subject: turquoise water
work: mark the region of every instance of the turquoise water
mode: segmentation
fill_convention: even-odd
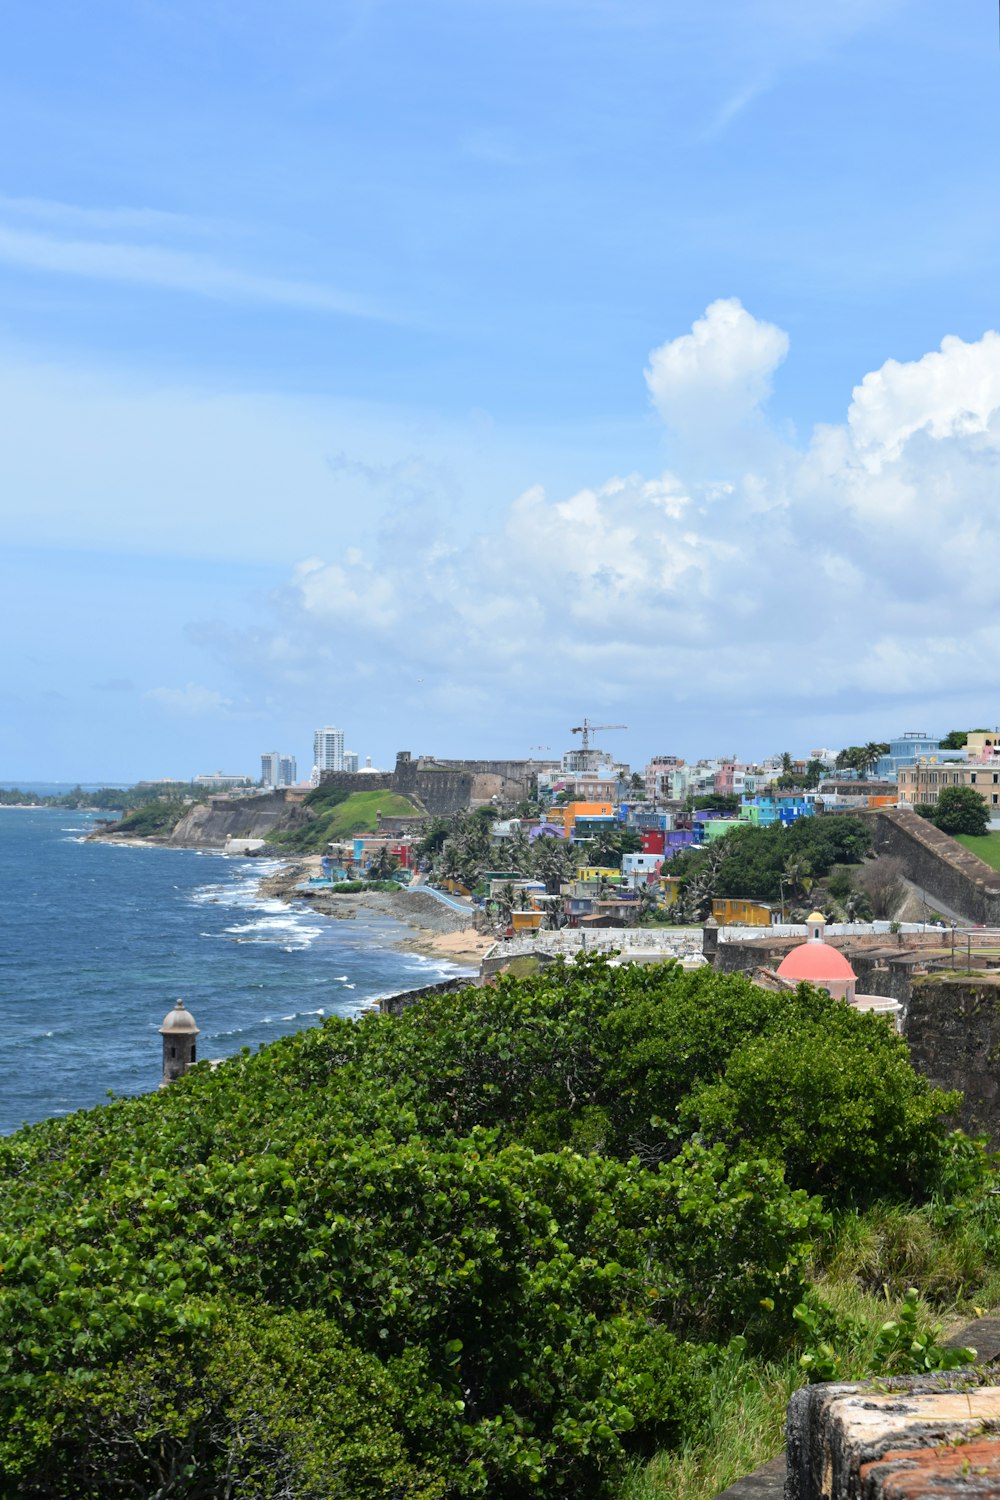
[[[392,946],[413,933],[392,919],[360,911],[356,921],[337,920],[259,897],[256,886],[277,864],[181,849],[123,847],[83,842],[94,820],[81,812],[0,809],[0,1134],[32,1121],[101,1103],[109,1093],[130,1094],[157,1087],[161,1068],[160,1023],[178,996],[183,998],[200,1026],[199,1057],[222,1057],[317,1023],[325,1015],[355,1016],[372,998],[465,972],[456,966],[397,951]]]

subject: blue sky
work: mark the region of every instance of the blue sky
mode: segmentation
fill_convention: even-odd
[[[637,765],[654,752],[763,754],[997,719],[984,662],[995,660],[1000,372],[997,296],[1000,52],[993,4],[926,0],[722,0],[696,7],[669,0],[286,0],[105,0],[37,6],[12,0],[0,59],[0,580],[9,643],[0,676],[0,779],[114,779],[258,767],[262,749],[293,751],[307,771],[314,725],[343,724],[350,746],[384,764],[401,747],[453,755],[564,747],[580,716],[629,724],[611,747]]]

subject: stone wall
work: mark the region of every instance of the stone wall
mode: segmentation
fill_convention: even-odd
[[[971,1132],[988,1132],[995,1148],[1000,1144],[1000,977],[941,973],[913,977],[904,1030],[915,1066],[933,1082],[947,1089],[962,1089],[964,1097],[958,1117],[963,1128]]]
[[[444,816],[467,810],[471,805],[488,802],[495,797],[504,801],[517,801],[529,795],[538,769],[543,763],[531,761],[495,760],[449,760],[423,756],[414,758],[408,751],[398,753],[391,780],[392,790],[417,797],[430,814]]]
[[[448,980],[411,990],[383,997],[378,1002],[380,1014],[384,1015],[399,1016],[412,1005],[432,996],[460,991],[468,988],[474,981],[468,978]]]
[[[368,772],[320,771],[320,785],[352,793],[374,790],[390,790],[394,781],[390,772]]]
[[[1000,875],[954,840],[925,819],[907,808],[892,808],[861,815],[871,820],[874,847],[877,853],[894,856],[902,862],[907,878],[924,891],[932,902],[936,900],[969,920],[989,925],[1000,924]]]

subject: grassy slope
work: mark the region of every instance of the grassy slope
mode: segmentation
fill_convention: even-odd
[[[268,841],[299,852],[322,852],[328,842],[345,839],[357,834],[375,833],[377,825],[377,812],[387,816],[413,816],[419,811],[407,797],[384,789],[353,793],[349,795],[327,793],[321,788],[306,801],[318,816],[306,828],[280,831]]]
[[[414,805],[404,796],[383,790],[355,793],[334,809],[328,823],[329,837],[334,839],[360,833],[375,833],[377,825],[376,813],[380,811],[386,816],[414,816],[416,812]]]
[[[954,835],[957,841],[995,870],[1000,870],[1000,834],[991,833],[984,836]]]

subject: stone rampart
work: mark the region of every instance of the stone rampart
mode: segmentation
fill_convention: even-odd
[[[430,814],[444,816],[467,810],[470,806],[492,800],[517,801],[529,795],[538,771],[546,763],[527,760],[479,759],[442,759],[426,756],[414,757],[404,751],[398,754],[391,782],[394,791],[417,797]]]
[[[963,1128],[973,1133],[983,1131],[990,1135],[994,1148],[1000,1144],[1000,976],[941,972],[913,977],[904,1027],[914,1065],[933,1082],[946,1089],[961,1089],[964,1095],[958,1118]]]
[[[400,1016],[409,1007],[432,996],[456,992],[468,988],[475,980],[468,978],[456,978],[379,998],[378,1004],[380,1015]]]
[[[858,814],[871,822],[874,848],[878,854],[890,855],[900,860],[907,878],[924,891],[931,900],[935,899],[969,920],[987,925],[1000,925],[1000,875],[956,841],[908,808],[889,808]]]
[[[320,771],[320,785],[352,793],[376,790],[388,790],[392,788],[393,778],[390,772],[364,772]]]

